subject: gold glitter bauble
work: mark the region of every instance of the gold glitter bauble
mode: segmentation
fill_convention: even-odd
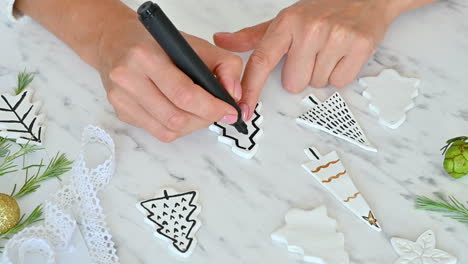
[[[0,234],[7,232],[9,230],[17,225],[20,219],[20,209],[15,199],[12,197],[8,195],[0,193]]]

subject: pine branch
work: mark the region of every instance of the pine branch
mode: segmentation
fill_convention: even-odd
[[[30,169],[36,167],[38,168],[34,176],[30,177],[30,179],[26,173],[25,181],[23,185],[16,194],[16,184],[11,196],[17,199],[36,191],[40,187],[39,183],[48,179],[54,178],[58,178],[63,174],[71,170],[71,166],[73,162],[67,159],[65,154],[58,153],[50,162],[42,174],[40,175],[41,168],[44,166],[41,160],[40,164],[28,166],[23,168],[24,171],[25,169],[27,174]]]
[[[27,144],[23,145],[19,145],[20,149],[11,155],[10,150],[11,144],[8,144],[9,140],[0,137],[0,157],[4,157],[3,163],[0,163],[0,177],[10,173],[17,171],[16,166],[13,161],[30,153],[40,150],[41,148],[37,146]]]
[[[17,78],[18,82],[17,87],[14,91],[16,95],[18,95],[23,92],[32,81],[33,81],[34,77],[34,73],[25,72],[27,71],[25,69],[24,71],[19,73]]]
[[[3,158],[7,156],[8,155],[11,144],[9,143],[10,141],[8,139],[0,137],[0,158]]]
[[[437,192],[436,195],[440,200],[433,200],[424,196],[417,196],[416,201],[416,208],[418,209],[432,211],[441,213],[445,216],[453,219],[463,223],[468,226],[468,208],[461,202],[452,196],[448,196],[448,201],[444,196]]]
[[[0,239],[7,239],[12,235],[13,235],[27,227],[35,223],[43,220],[42,217],[43,213],[42,209],[42,205],[38,205],[33,211],[23,222],[22,219],[24,218],[24,214],[20,219],[20,223],[11,229],[4,233],[0,234]]]

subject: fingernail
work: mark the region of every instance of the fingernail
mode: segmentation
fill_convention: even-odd
[[[223,117],[220,121],[221,122],[227,124],[232,124],[236,122],[237,120],[237,116],[235,115],[227,115]]]
[[[229,32],[219,32],[215,33],[215,36],[219,36],[219,37],[231,35],[231,33]]]
[[[234,83],[234,98],[237,102],[238,101],[241,99],[242,93],[241,82],[238,80],[237,79]]]
[[[245,121],[247,121],[249,116],[249,106],[247,104],[243,103],[242,102],[239,106],[241,110],[242,114],[242,119]]]

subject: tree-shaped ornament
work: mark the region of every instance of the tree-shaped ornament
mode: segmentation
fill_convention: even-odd
[[[242,157],[247,159],[251,159],[256,153],[258,149],[258,140],[262,137],[263,131],[260,126],[263,121],[263,116],[259,113],[261,113],[262,104],[260,101],[257,105],[255,110],[251,119],[245,122],[247,126],[248,130],[248,134],[246,135],[238,132],[233,126],[220,123],[217,122],[210,126],[209,129],[214,132],[218,134],[218,141],[230,146],[233,152],[238,155]]]
[[[179,193],[171,189],[164,189],[160,197],[140,202],[137,206],[147,217],[145,222],[156,228],[155,236],[166,241],[170,242],[170,247],[171,251],[181,256],[186,257],[190,256],[196,244],[195,234],[201,225],[201,222],[196,218],[200,211],[200,206],[196,204],[198,193],[194,191],[183,193]]]
[[[302,165],[304,169],[314,176],[315,179],[339,201],[362,221],[376,231],[381,231],[379,224],[368,204],[361,193],[355,186],[347,171],[342,164],[340,159],[335,151],[329,153],[323,156],[314,148],[309,148],[304,150],[307,156],[310,160]]]
[[[340,95],[340,94],[336,92],[324,102],[320,102],[317,98],[310,94],[306,99],[310,101],[309,105],[315,105],[312,109],[297,118],[295,122],[321,130],[358,146],[366,150],[376,152],[377,150],[368,140],[346,103]]]
[[[43,129],[42,124],[44,116],[38,113],[40,106],[40,102],[32,102],[32,96],[33,92],[31,89],[27,89],[28,85],[34,80],[34,74],[23,72],[18,75],[18,85],[15,91],[15,95],[6,94],[2,94],[0,100],[0,137],[12,139],[21,144],[27,144],[25,143],[40,145],[42,144],[42,137]]]
[[[275,231],[271,236],[272,240],[277,243],[286,246],[291,253],[299,254],[305,262],[320,264],[349,264],[349,257],[344,246],[344,235],[337,232],[337,221],[328,217],[326,207],[322,206],[312,210],[291,209],[285,216],[285,226]]]
[[[377,76],[364,77],[359,79],[359,83],[367,89],[363,91],[362,95],[369,100],[369,109],[379,117],[379,122],[384,125],[393,129],[398,128],[406,119],[406,112],[415,107],[414,99],[419,95],[418,87],[420,83],[420,80],[413,78],[407,78],[402,76],[396,71],[392,69],[385,69]]]

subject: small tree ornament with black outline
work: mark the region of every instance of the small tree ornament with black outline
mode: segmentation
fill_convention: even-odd
[[[336,92],[324,102],[320,102],[317,98],[310,94],[306,99],[306,103],[314,108],[295,119],[297,123],[312,127],[318,129],[345,140],[362,148],[369,151],[377,152],[377,150],[368,140],[346,103],[340,95],[340,94]]]
[[[17,143],[22,144],[30,143],[31,144],[42,145],[42,123],[45,116],[36,114],[40,106],[38,102],[31,103],[31,98],[34,91],[27,89],[16,95],[2,94],[0,100],[0,137],[16,140]]]
[[[191,255],[196,244],[195,232],[200,228],[201,222],[196,218],[200,211],[200,207],[196,203],[198,193],[194,191],[183,193],[178,193],[171,189],[164,189],[161,197],[144,201],[136,205],[147,217],[146,222],[156,228],[155,236],[171,243],[170,249],[175,253],[183,257],[187,257]]]

